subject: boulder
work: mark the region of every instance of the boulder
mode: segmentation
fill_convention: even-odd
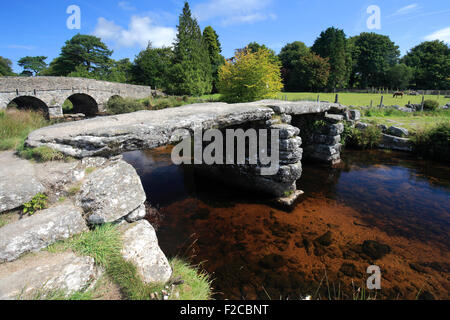
[[[370,125],[366,123],[360,122],[358,122],[355,127],[357,128],[355,129],[363,130],[367,129]]]
[[[124,161],[120,160],[104,168],[97,170],[90,174],[82,185],[80,193],[77,196],[77,203],[84,211],[90,224],[96,225],[113,222],[117,221],[133,212],[144,204],[146,197],[141,181],[135,169],[130,165]]]
[[[8,211],[19,207],[28,202],[37,194],[45,191],[44,186],[36,179],[33,164],[28,161],[18,158],[11,152],[0,152],[0,212]]]
[[[408,151],[408,152],[412,151],[413,147],[412,141],[408,140],[410,139],[397,137],[385,134],[382,135],[382,140],[379,146],[380,148],[387,149],[403,151]]]
[[[172,274],[172,269],[166,257],[158,245],[158,240],[154,229],[149,222],[145,220],[140,221],[132,224],[122,224],[119,229],[121,233],[123,244],[122,254],[125,260],[132,262],[136,267],[139,274],[145,283],[164,283],[168,281]]]
[[[393,136],[400,137],[408,136],[409,135],[409,131],[407,129],[399,127],[392,126],[388,128],[387,131],[388,134]]]
[[[22,259],[13,262],[0,265],[0,300],[8,300],[31,299],[48,294],[60,292],[64,295],[69,295],[78,291],[83,290],[95,284],[102,272],[100,269],[95,266],[94,259],[90,257],[78,256],[71,252],[57,253],[51,253],[43,251],[38,253],[27,256]]]
[[[88,230],[80,209],[70,204],[66,204],[58,206],[39,212],[32,216],[7,225],[0,229],[0,263],[15,260],[25,253],[38,251],[46,247],[55,242],[66,239]]]
[[[375,260],[377,260],[383,258],[383,257],[391,252],[391,248],[387,245],[371,240],[366,240],[362,245],[362,250],[366,255]]]
[[[361,117],[361,112],[358,110],[350,110],[350,112],[351,120],[356,121],[360,121]]]
[[[280,138],[281,139],[290,139],[295,137],[299,135],[300,131],[300,129],[287,124],[276,124],[278,125],[273,125],[269,128],[272,130],[279,130]]]
[[[376,126],[383,132],[385,132],[389,129],[388,128],[387,126],[383,124],[380,124]]]
[[[132,212],[125,218],[127,222],[131,223],[136,222],[145,218],[146,216],[146,208],[145,203],[138,208]]]

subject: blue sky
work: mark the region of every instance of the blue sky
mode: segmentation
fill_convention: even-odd
[[[350,36],[372,31],[390,36],[400,48],[403,55],[412,47],[425,40],[439,39],[450,43],[450,0],[418,0],[414,1],[402,0],[269,0],[193,0],[189,2],[202,28],[210,25],[218,32],[225,57],[231,57],[236,48],[240,48],[252,41],[263,43],[278,52],[287,43],[299,40],[310,46],[321,32],[331,26],[341,28]],[[94,34],[101,37],[114,52],[113,59],[129,57],[132,61],[149,40],[156,46],[171,45],[175,33],[179,15],[183,6],[184,0],[98,0],[94,1],[82,0],[16,0],[14,1],[2,1],[0,15],[0,26],[2,33],[0,40],[0,55],[8,58],[13,61],[15,71],[21,71],[17,64],[17,60],[26,55],[43,55],[49,57],[47,63],[57,56],[65,41],[77,33]],[[81,30],[69,30],[65,24],[69,16],[66,11],[70,5],[78,5],[81,10]],[[367,13],[367,8],[372,5],[380,7],[381,30],[368,30],[367,21],[372,14]]]

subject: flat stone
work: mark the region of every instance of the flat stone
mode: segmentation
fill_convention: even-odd
[[[123,245],[122,254],[125,260],[132,262],[136,267],[139,274],[145,283],[164,283],[168,281],[172,274],[172,269],[166,257],[158,245],[158,240],[154,229],[149,222],[145,220],[140,221],[132,224],[123,224],[119,229],[122,235]]]
[[[36,213],[32,216],[7,225],[0,229],[0,263],[15,260],[25,253],[38,251],[58,241],[64,240],[88,230],[80,209],[70,204],[64,204]]]
[[[335,114],[328,114],[325,116],[325,120],[330,123],[334,123],[333,124],[342,122],[344,120],[344,116]]]
[[[411,141],[409,140],[410,139],[397,137],[385,134],[383,134],[382,137],[382,141],[379,146],[380,148],[393,150],[406,151],[411,152],[413,149],[413,145]]]
[[[120,160],[104,168],[97,170],[90,174],[82,185],[80,193],[77,196],[77,203],[84,211],[90,224],[96,225],[113,222],[127,216],[144,204],[146,197],[141,181],[135,169],[130,165],[124,161]]]
[[[351,120],[356,121],[360,121],[361,117],[361,112],[358,110],[350,110],[350,114]]]
[[[398,137],[404,137],[409,135],[409,131],[407,129],[399,127],[392,126],[387,129],[387,134]]]
[[[0,212],[8,211],[19,207],[28,202],[37,194],[45,191],[44,186],[36,179],[33,164],[26,160],[21,159],[17,157],[11,152],[0,152]]]
[[[43,251],[38,253],[27,256],[19,260],[13,262],[0,265],[0,300],[8,300],[31,299],[37,294],[49,294],[62,291],[64,294],[69,295],[94,285],[96,281],[103,272],[95,266],[94,259],[90,257],[76,256],[73,252],[55,253],[51,253]]]
[[[283,114],[296,115],[318,113],[322,113],[328,111],[333,108],[341,108],[340,104],[336,104],[327,102],[323,102],[299,101],[290,101],[268,100],[264,100],[252,104],[264,105],[270,107],[278,114]]]
[[[280,140],[280,151],[294,151],[301,147],[302,143],[302,138],[300,137],[297,137],[289,139],[284,139]]]
[[[359,122],[355,125],[356,129],[363,130],[367,129],[370,125],[366,123],[360,122]]]
[[[277,199],[276,200],[277,203],[281,205],[291,207],[300,196],[304,194],[304,192],[300,190],[296,190],[290,195],[285,197],[281,197]]]
[[[295,137],[299,135],[300,131],[300,129],[296,127],[292,126],[288,124],[275,124],[277,125],[273,125],[269,128],[272,130],[279,130],[280,138],[281,139],[290,139]]]

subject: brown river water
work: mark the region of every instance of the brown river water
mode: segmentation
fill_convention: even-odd
[[[352,299],[361,289],[365,290],[364,296],[380,299],[450,299],[450,167],[442,164],[418,160],[405,153],[381,151],[344,151],[342,164],[332,168],[315,164],[304,164],[303,177],[296,183],[305,193],[293,210],[287,211],[273,206],[264,198],[196,175],[190,166],[173,166],[170,157],[171,148],[161,148],[156,150],[127,153],[123,157],[138,170],[151,205],[158,207],[161,215],[148,218],[156,226],[161,249],[169,256],[182,256],[194,264],[198,264],[212,276],[215,299],[300,299],[306,296],[325,299]],[[372,264],[381,268],[381,290],[373,291],[366,290],[367,269]],[[376,241],[386,252],[377,257],[364,249],[363,243],[368,240]]]

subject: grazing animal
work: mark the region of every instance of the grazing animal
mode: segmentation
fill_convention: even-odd
[[[403,98],[404,94],[403,92],[395,92],[393,96],[393,98],[399,97]]]

